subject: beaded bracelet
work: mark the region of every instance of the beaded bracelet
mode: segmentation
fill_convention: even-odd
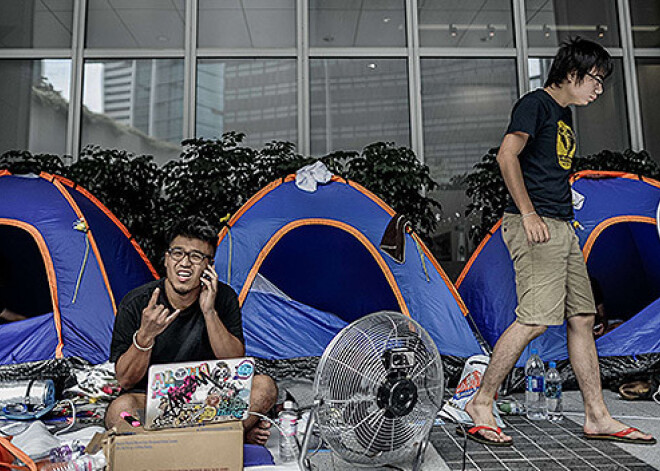
[[[538,214],[535,212],[537,211],[533,211],[522,215],[522,219],[523,219],[532,215]]]
[[[149,347],[143,347],[138,344],[137,339],[137,335],[138,331],[134,331],[136,332],[133,335],[133,344],[138,351],[146,352],[151,350],[155,344],[155,340]]]

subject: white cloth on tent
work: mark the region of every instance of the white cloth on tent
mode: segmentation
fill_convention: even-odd
[[[304,191],[311,192],[315,192],[317,188],[318,183],[324,184],[329,182],[332,177],[332,173],[327,168],[321,161],[317,161],[316,163],[303,167],[296,172],[296,176],[295,183],[298,188]]]
[[[585,196],[576,191],[577,190],[572,189],[572,202],[574,209],[579,210],[581,210],[584,203],[585,197]]]

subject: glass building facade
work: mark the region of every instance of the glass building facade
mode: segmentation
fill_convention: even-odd
[[[84,145],[91,144],[154,155],[160,164],[179,156],[181,140],[192,136],[215,137],[229,130],[247,133],[246,144],[257,148],[274,139],[294,142],[301,154],[320,156],[336,150],[358,150],[371,142],[386,141],[411,148],[431,169],[433,178],[442,186],[434,196],[444,205],[434,251],[446,262],[462,262],[472,248],[465,234],[470,224],[463,215],[467,203],[463,190],[452,178],[469,171],[489,149],[498,145],[517,97],[542,85],[558,44],[576,34],[604,44],[615,58],[615,72],[607,81],[604,95],[592,106],[575,110],[579,154],[585,155],[603,150],[646,149],[660,161],[660,15],[660,2],[653,0],[308,0],[0,0],[0,107],[3,125],[0,129],[0,152],[19,148],[41,153],[68,154],[75,159]]]

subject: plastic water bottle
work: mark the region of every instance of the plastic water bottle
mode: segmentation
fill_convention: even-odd
[[[105,459],[102,452],[96,455],[83,455],[73,460],[65,462],[55,463],[50,463],[40,469],[43,471],[98,471],[103,470],[106,464]]]
[[[556,364],[554,361],[550,361],[548,370],[545,381],[545,394],[547,406],[547,417],[549,421],[558,422],[563,419],[562,406],[562,380],[560,375],[556,368]]]
[[[525,368],[526,385],[525,406],[527,418],[531,420],[543,420],[547,417],[546,398],[544,393],[545,371],[544,365],[539,356],[537,349],[532,349],[530,358],[527,361]]]
[[[283,409],[278,415],[281,432],[279,447],[280,462],[290,462],[297,459],[298,452],[298,448],[296,440],[297,422],[297,414],[293,407],[293,401],[285,401],[284,404]]]

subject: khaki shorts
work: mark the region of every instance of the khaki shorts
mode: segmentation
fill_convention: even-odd
[[[502,236],[514,263],[518,304],[516,311],[517,320],[524,324],[549,325],[561,325],[565,319],[576,315],[596,313],[594,300],[583,255],[580,249],[577,236],[569,222],[551,218],[543,218],[549,230],[550,240],[546,243],[529,245],[522,223],[521,215],[505,213],[502,224]]]

